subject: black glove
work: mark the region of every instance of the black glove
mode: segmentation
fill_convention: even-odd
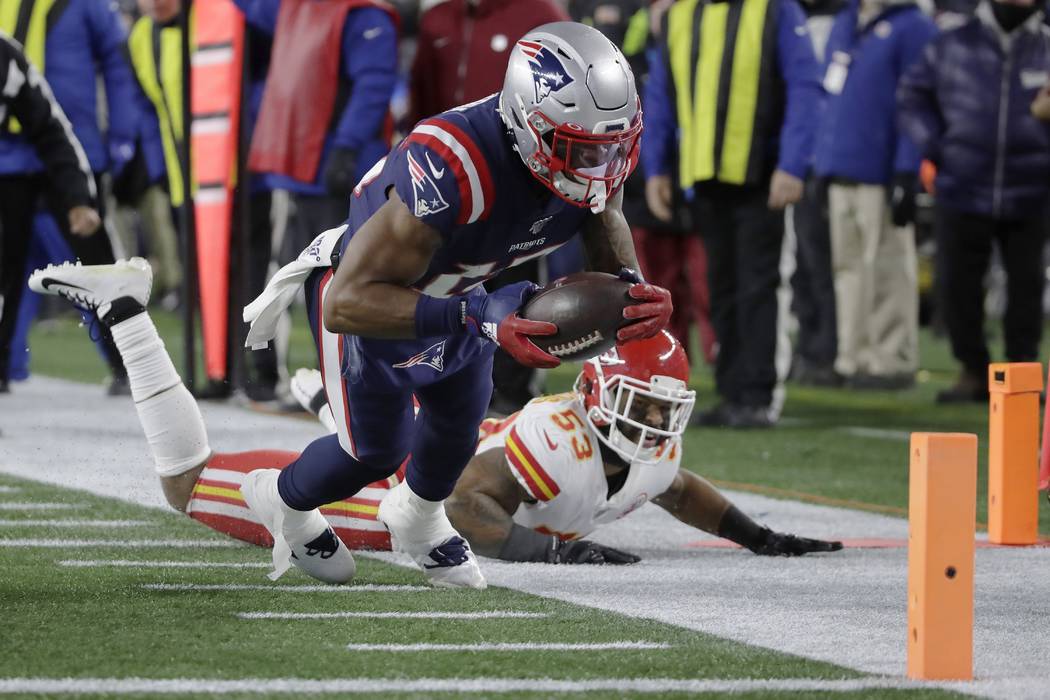
[[[915,221],[916,208],[917,176],[912,173],[897,173],[894,177],[890,195],[891,217],[894,226],[903,227]]]
[[[552,538],[552,543],[547,552],[546,563],[559,564],[603,564],[620,565],[636,563],[641,560],[638,556],[609,547],[587,540],[575,540],[569,541]]]
[[[348,198],[356,185],[354,178],[357,162],[357,154],[356,150],[343,147],[335,147],[330,150],[323,175],[323,183],[328,193],[334,197]]]
[[[764,541],[756,546],[749,547],[755,554],[766,556],[798,556],[814,552],[831,552],[840,550],[844,547],[840,541],[827,541],[798,537],[792,534],[779,533],[763,527]]]

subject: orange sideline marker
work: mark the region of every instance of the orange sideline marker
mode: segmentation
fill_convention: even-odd
[[[989,366],[989,467],[988,522],[989,540],[996,544],[1022,545],[1035,544],[1038,539],[1039,406],[1039,393],[1042,388],[1042,368],[1040,363],[997,363]]]
[[[975,542],[977,461],[977,436],[972,434],[912,433],[910,447],[907,674],[909,678],[931,680],[970,680],[973,674],[974,557]]]

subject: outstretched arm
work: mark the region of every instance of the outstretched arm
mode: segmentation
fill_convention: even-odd
[[[544,535],[513,522],[512,515],[529,495],[512,475],[502,449],[491,449],[474,456],[457,483],[454,491],[445,504],[446,512],[453,525],[468,541],[473,549],[480,554],[509,561],[545,562],[555,564],[626,564],[640,561],[636,556],[586,540],[563,540],[553,535]]]
[[[730,540],[760,555],[796,556],[813,552],[828,552],[842,549],[841,542],[801,538],[791,534],[775,532],[755,522],[724,497],[710,482],[691,472],[680,469],[669,489],[652,501],[681,521],[694,527]]]

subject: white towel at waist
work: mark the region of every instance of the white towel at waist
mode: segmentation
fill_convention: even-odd
[[[243,320],[251,325],[244,345],[255,350],[264,348],[275,335],[279,317],[292,302],[299,289],[313,270],[317,268],[330,266],[333,249],[347,229],[347,224],[323,232],[317,236],[296,260],[282,267],[273,277],[260,295],[243,309]]]

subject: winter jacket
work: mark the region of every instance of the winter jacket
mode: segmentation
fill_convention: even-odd
[[[48,31],[46,36],[44,74],[84,150],[94,172],[103,172],[110,167],[111,156],[123,163],[131,158],[140,116],[136,107],[135,84],[125,53],[126,33],[114,5],[107,0],[70,0]],[[35,173],[44,169],[32,146],[22,135],[0,132],[0,174]],[[108,106],[108,135],[103,135],[98,126],[97,78],[99,71],[103,79]],[[60,6],[57,2],[52,16]]]
[[[5,34],[0,33],[0,85],[5,86],[0,92],[0,120],[5,120],[10,116],[18,120],[22,128],[21,137],[45,166],[53,191],[60,197],[65,208],[92,204],[96,194],[94,179],[88,165],[87,159],[66,118],[39,72],[30,66],[19,44]]]
[[[447,0],[426,11],[421,19],[416,53],[412,68],[410,90],[410,118],[413,123],[456,106],[480,99],[501,89],[511,49],[522,36],[534,27],[550,22],[568,20],[569,16],[551,0],[478,0],[474,4],[464,0]]]
[[[896,173],[917,173],[920,160],[917,150],[907,135],[898,133],[896,122],[896,87],[905,70],[920,57],[924,47],[937,33],[936,25],[910,0],[889,1],[883,10],[862,25],[858,17],[858,0],[854,0],[848,9],[839,14],[831,31],[825,55],[825,85],[827,101],[817,138],[814,167],[817,175],[843,178],[862,183],[888,185]],[[845,71],[844,83],[836,78]]]
[[[397,77],[397,29],[390,15],[382,9],[367,7],[349,11],[342,32],[341,74],[346,81],[345,101],[337,101],[338,116],[334,115],[314,182],[306,183],[279,174],[262,174],[266,189],[282,189],[305,195],[324,196],[328,194],[322,180],[329,153],[333,147],[353,149],[357,154],[355,179],[362,177],[390,148],[384,132],[391,98]],[[275,31],[280,0],[234,0],[252,26],[272,36]]]
[[[969,22],[936,38],[906,73],[898,88],[899,128],[908,133],[921,152],[938,166],[935,184],[938,204],[954,210],[1006,219],[1026,218],[1041,215],[1050,189],[1050,126],[1030,116],[1030,104],[1050,77],[1050,31],[1043,24],[1042,12],[1037,12],[1009,35],[1000,28],[988,3],[983,3]]]
[[[813,115],[819,113],[821,98],[819,69],[806,26],[806,17],[795,0],[770,0],[778,2],[775,57],[784,107],[780,127],[765,135],[764,142],[768,163],[800,178],[806,175],[811,159],[816,126]],[[641,163],[646,177],[670,173],[677,147],[677,111],[672,99],[672,82],[666,44],[662,44],[659,50],[660,59],[651,61],[648,82],[644,89],[642,105],[644,111],[645,127],[642,138]]]

